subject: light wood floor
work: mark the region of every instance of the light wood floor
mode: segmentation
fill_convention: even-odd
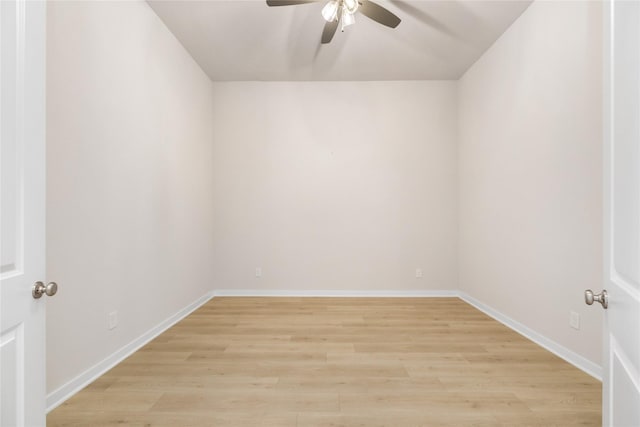
[[[386,426],[401,427],[428,426],[548,426],[601,425],[601,383],[456,298],[216,298],[154,340],[48,415],[48,426],[86,425],[167,426]]]

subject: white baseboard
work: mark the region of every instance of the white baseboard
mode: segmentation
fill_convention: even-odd
[[[405,290],[407,291],[371,290],[362,291],[354,290],[243,290],[227,289],[214,291],[214,296],[219,297],[396,297],[400,298],[405,297],[458,297],[459,293],[455,290]]]
[[[459,291],[459,297],[463,300],[494,319],[539,345],[598,380],[602,381],[602,367],[596,364],[539,333],[516,321],[498,311],[463,292]]]
[[[82,389],[156,337],[206,303],[214,296],[213,292],[209,292],[160,323],[118,350],[47,395],[46,401],[47,413],[54,409]]]

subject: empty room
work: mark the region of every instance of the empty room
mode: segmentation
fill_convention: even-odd
[[[640,426],[640,1],[346,0],[190,0],[68,1],[2,0],[1,5],[1,150],[0,426],[485,426]]]

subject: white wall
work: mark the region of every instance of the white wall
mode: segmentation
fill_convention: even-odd
[[[456,249],[456,112],[456,82],[426,82],[258,82],[214,83],[214,177],[215,225],[214,282],[217,290],[300,291],[417,291],[455,289],[457,284]],[[415,268],[423,268],[423,278],[415,279]],[[255,267],[262,267],[262,278],[255,278]]]
[[[47,301],[47,355],[48,391],[52,391],[175,313],[212,289],[211,273],[212,235],[211,167],[212,111],[210,81],[145,2],[49,2],[48,6],[47,245],[47,277],[60,283],[59,294]],[[111,331],[107,330],[107,313],[118,309],[120,326]]]
[[[506,315],[594,362],[600,364],[602,308],[585,306],[583,293],[586,288],[600,290],[602,281],[602,198],[601,5],[597,2],[533,2],[524,13],[459,81],[459,227],[459,268],[461,289]],[[569,328],[569,311],[580,313],[582,322],[580,331]]]

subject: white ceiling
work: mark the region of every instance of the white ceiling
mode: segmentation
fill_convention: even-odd
[[[482,0],[428,0],[416,1],[376,0],[403,20],[395,30],[385,27],[360,14],[356,15],[356,24],[348,28],[342,33],[338,31],[330,45],[320,45],[320,37],[325,23],[320,12],[326,1],[286,7],[268,7],[264,0],[205,1],[175,0],[147,0],[150,5],[210,77],[213,81],[258,80],[409,80],[458,79],[529,5],[531,0],[488,1]]]

